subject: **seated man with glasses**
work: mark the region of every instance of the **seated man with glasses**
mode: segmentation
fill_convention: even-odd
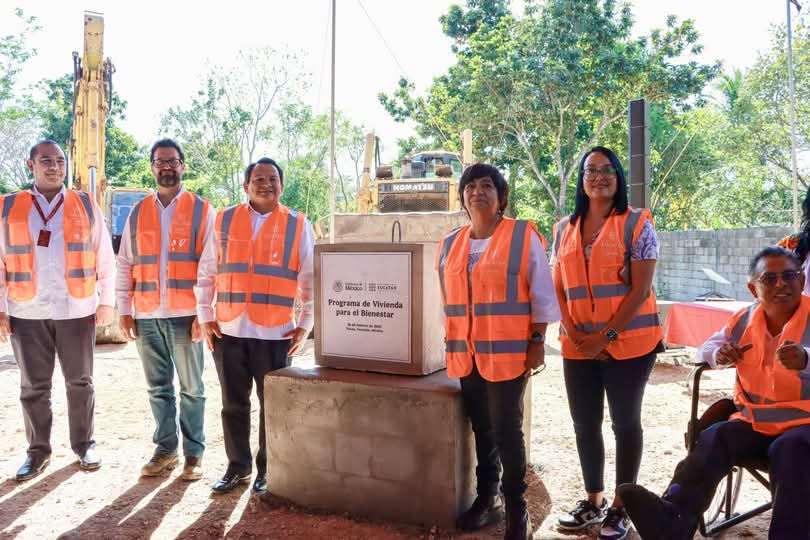
[[[810,514],[807,510],[807,502],[810,498],[810,370],[808,364],[810,341],[810,297],[802,295],[805,280],[799,261],[793,253],[781,247],[766,247],[754,256],[750,266],[748,287],[757,301],[731,317],[722,330],[711,337],[697,352],[697,360],[715,367],[737,367],[734,401],[738,410],[728,421],[715,424],[702,432],[693,450],[677,467],[665,495],[660,497],[635,484],[622,484],[618,489],[631,519],[643,539],[692,539],[700,516],[706,508],[719,482],[735,464],[743,460],[768,459],[770,463],[770,478],[773,495],[773,508],[769,539],[810,538]]]

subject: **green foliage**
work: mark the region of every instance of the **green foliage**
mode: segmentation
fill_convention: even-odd
[[[628,6],[608,0],[550,0],[527,2],[526,14],[518,17],[504,9],[501,2],[468,2],[466,9],[454,6],[442,20],[445,33],[454,39],[455,65],[435,79],[425,98],[415,96],[412,84],[403,79],[393,94],[380,96],[380,100],[395,120],[413,119],[421,137],[457,150],[457,134],[465,127],[473,128],[475,152],[479,159],[490,161],[518,176],[515,208],[549,222],[571,209],[567,194],[575,181],[576,169],[585,151],[604,139],[610,127],[626,117],[627,101],[641,96],[679,111],[692,107],[704,86],[717,74],[720,65],[704,65],[693,59],[701,50],[693,23],[668,17],[665,28],[641,37],[632,37],[632,15]]]

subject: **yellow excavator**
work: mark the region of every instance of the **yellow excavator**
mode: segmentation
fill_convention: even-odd
[[[394,177],[392,166],[375,166],[375,177],[372,183],[371,172],[372,160],[379,161],[379,140],[373,133],[367,135],[364,159],[364,165],[358,197],[360,213],[427,212],[450,212],[462,210],[457,195],[458,181],[462,171],[472,163],[472,131],[467,129],[462,132],[462,155],[444,150],[427,151],[409,154],[400,161],[400,174],[398,178]]]
[[[84,12],[84,47],[83,56],[73,52],[73,71],[74,79],[71,134],[68,145],[72,185],[75,189],[90,193],[98,203],[104,214],[106,223],[110,231],[115,252],[117,253],[124,225],[131,209],[136,203],[149,194],[152,190],[137,188],[113,188],[109,186],[105,171],[105,124],[112,102],[112,75],[115,69],[110,59],[103,56],[104,17],[101,13]],[[125,342],[119,332],[116,315],[114,322],[109,326],[97,329],[97,342]]]

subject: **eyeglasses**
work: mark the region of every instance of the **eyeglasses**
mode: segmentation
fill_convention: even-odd
[[[163,165],[168,165],[171,167],[176,167],[184,161],[176,158],[172,158],[167,160],[157,159],[152,160],[152,165],[158,168],[165,166]]]
[[[600,175],[605,176],[612,176],[616,174],[617,170],[612,167],[606,167],[601,169],[589,168],[584,169],[584,177],[588,179],[593,179]]]
[[[787,270],[780,273],[770,272],[765,272],[756,279],[763,284],[769,286],[774,286],[780,278],[786,284],[796,280],[803,274],[799,271],[791,270]]]

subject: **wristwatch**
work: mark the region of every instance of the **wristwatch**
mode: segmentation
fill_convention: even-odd
[[[618,333],[615,329],[611,328],[608,328],[605,332],[605,336],[607,337],[610,342],[616,341],[618,337]]]
[[[544,343],[544,339],[545,339],[544,335],[539,332],[535,331],[531,335],[529,342],[533,344],[540,344]]]

